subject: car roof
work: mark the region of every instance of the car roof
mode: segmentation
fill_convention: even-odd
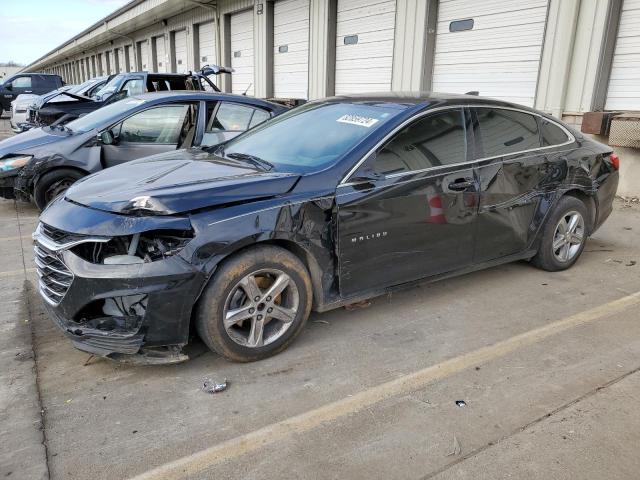
[[[409,92],[404,92],[381,92],[357,94],[340,95],[324,99],[324,101],[337,102],[372,103],[386,103],[398,105],[404,105],[408,107],[421,105],[426,106],[463,105],[483,105],[508,107],[522,109],[532,111],[536,111],[528,107],[518,104],[492,98],[468,94],[461,94],[434,92],[427,91]]]
[[[161,103],[163,100],[170,99],[178,101],[185,100],[200,100],[231,101],[239,103],[244,103],[250,105],[262,106],[274,110],[282,110],[287,108],[276,103],[248,96],[218,92],[174,90],[160,92],[151,92],[135,95],[131,97],[140,99],[150,103]]]

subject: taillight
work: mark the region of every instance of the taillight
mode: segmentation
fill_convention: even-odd
[[[611,153],[608,158],[609,162],[615,170],[619,170],[620,164],[620,160],[618,156],[614,153]]]

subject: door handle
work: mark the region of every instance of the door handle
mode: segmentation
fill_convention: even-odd
[[[32,93],[32,90],[25,90],[25,93]]]
[[[459,179],[455,181],[448,184],[448,186],[449,190],[456,191],[464,191],[473,186],[473,182],[465,179]]]

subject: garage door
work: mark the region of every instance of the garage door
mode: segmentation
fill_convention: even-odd
[[[308,98],[309,29],[309,0],[279,0],[274,5],[274,96],[278,98]]]
[[[126,58],[128,61],[128,71],[133,72],[137,71],[135,60],[135,58],[134,51],[132,46],[127,46],[125,47],[126,51]]]
[[[498,98],[530,106],[534,105],[539,66],[541,57],[547,11],[547,0],[512,0],[479,2],[475,0],[444,0],[439,3],[432,90],[441,92],[462,93],[469,91],[479,91],[481,95]]]
[[[166,53],[165,40],[165,36],[154,37],[155,49],[155,72],[168,72],[168,61]]]
[[[187,57],[187,39],[186,30],[181,30],[174,33],[175,61],[175,72],[183,73],[188,70]]]
[[[616,42],[605,108],[612,110],[640,110],[640,0],[624,0]]]
[[[144,71],[150,71],[149,64],[150,64],[149,59],[149,52],[148,43],[145,39],[144,41],[138,42],[137,47],[138,58],[139,70]]]
[[[199,64],[200,68],[207,64],[212,65],[217,63],[216,56],[216,39],[214,26],[214,22],[207,22],[199,25],[198,32],[199,58]]]
[[[395,0],[376,1],[368,0],[337,0],[337,23],[335,93],[340,94],[391,90],[391,84],[396,5]]]
[[[232,86],[232,93],[237,94],[241,94],[246,91],[248,95],[254,95],[254,53],[253,30],[253,10],[248,10],[243,12],[232,15],[230,21],[231,53],[231,65],[235,70],[231,76]]]

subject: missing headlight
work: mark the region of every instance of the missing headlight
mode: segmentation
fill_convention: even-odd
[[[178,253],[193,237],[193,231],[171,230],[156,230],[132,235],[115,237],[104,243],[90,242],[79,244],[71,250],[86,261],[98,264],[124,264],[147,263],[165,259]]]

